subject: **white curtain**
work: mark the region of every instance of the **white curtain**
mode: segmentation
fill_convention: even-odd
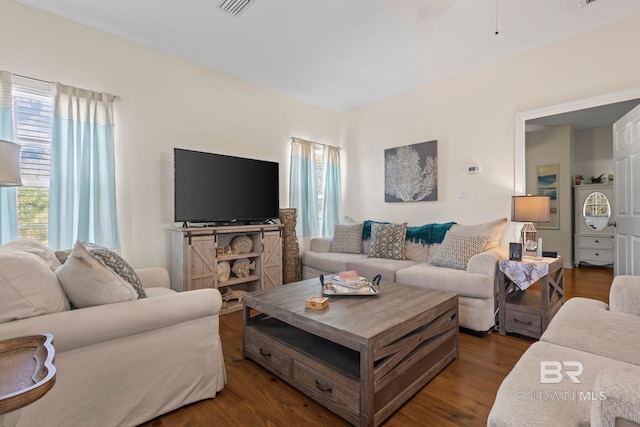
[[[319,227],[319,214],[317,178],[316,165],[314,154],[315,143],[297,138],[291,138],[291,155],[290,176],[289,207],[297,209],[296,235],[301,236],[317,236]]]
[[[15,187],[2,187],[0,190],[0,244],[1,244],[17,239],[18,235],[17,200],[17,191]],[[12,109],[12,73],[5,71],[0,71],[0,138],[7,141],[14,142],[14,125]]]
[[[325,145],[323,151],[323,202],[321,231],[323,236],[333,236],[334,224],[339,224],[342,216],[341,197],[340,153],[340,149],[337,147]]]
[[[52,143],[52,158],[50,184],[49,245],[55,249],[71,248],[77,239],[93,242],[111,249],[120,248],[116,204],[115,175],[113,95],[80,89],[56,83],[54,93],[54,117]]]

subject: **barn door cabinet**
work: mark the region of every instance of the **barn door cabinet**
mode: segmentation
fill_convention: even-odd
[[[228,226],[212,227],[187,227],[171,230],[172,238],[172,257],[171,274],[172,288],[177,291],[211,288],[220,290],[224,301],[221,315],[242,309],[242,293],[275,287],[282,285],[282,225],[269,225]],[[240,269],[240,275],[231,271],[236,264],[248,264],[250,268]],[[233,250],[239,247],[242,251]]]

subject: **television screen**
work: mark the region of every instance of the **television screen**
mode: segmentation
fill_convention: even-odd
[[[174,148],[174,191],[175,222],[205,223],[212,222],[256,222],[279,217],[279,163],[266,161]]]

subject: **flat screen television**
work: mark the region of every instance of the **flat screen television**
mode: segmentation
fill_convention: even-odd
[[[279,163],[266,161],[174,148],[174,209],[176,222],[191,223],[259,223],[279,216]]]

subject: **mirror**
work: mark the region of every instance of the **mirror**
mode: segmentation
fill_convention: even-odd
[[[595,231],[601,231],[607,227],[611,212],[610,202],[604,193],[596,191],[589,194],[585,200],[583,207],[583,216],[589,228]]]

